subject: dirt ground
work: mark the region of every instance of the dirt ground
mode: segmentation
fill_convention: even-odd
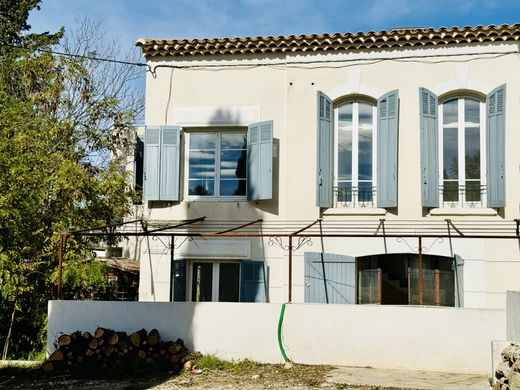
[[[155,390],[172,389],[312,389],[320,388],[329,389],[361,389],[365,390],[376,389],[380,387],[338,385],[326,381],[326,375],[333,367],[325,366],[294,365],[290,370],[278,365],[257,364],[249,369],[238,372],[234,370],[204,370],[196,375],[190,371],[183,371],[177,374],[169,373],[143,376],[129,373],[128,377],[108,378],[103,379],[81,378],[69,374],[47,375],[36,369],[28,367],[5,367],[0,370],[0,389],[69,389],[73,390],[92,389],[108,389],[112,390],[127,389],[151,389]]]

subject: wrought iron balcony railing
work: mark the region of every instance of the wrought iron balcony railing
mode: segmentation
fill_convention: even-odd
[[[377,188],[375,187],[366,186],[354,187],[339,186],[333,188],[334,194],[334,207],[341,208],[369,208],[376,207],[376,202]]]
[[[479,183],[471,183],[467,185],[458,185],[458,183],[453,183],[445,182],[444,185],[439,186],[440,198],[442,207],[448,207],[477,208],[486,206],[486,186]]]

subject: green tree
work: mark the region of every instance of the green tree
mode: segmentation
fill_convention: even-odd
[[[0,1],[1,40],[0,65],[0,308],[0,341],[4,345],[3,356],[24,356],[30,351],[42,347],[48,299],[55,298],[58,241],[61,232],[108,224],[128,213],[132,193],[124,167],[131,153],[134,131],[131,124],[141,107],[141,101],[128,85],[138,70],[125,65],[93,60],[88,57],[114,57],[119,53],[111,46],[108,52],[98,51],[101,32],[96,24],[85,21],[81,22],[76,36],[63,40],[62,50],[79,56],[72,57],[51,55],[50,49],[63,35],[62,31],[55,34],[22,34],[30,28],[26,22],[29,10],[38,8],[39,0]],[[94,261],[90,249],[95,240],[68,238],[64,272],[65,288],[78,291],[93,291],[105,286],[103,267]]]

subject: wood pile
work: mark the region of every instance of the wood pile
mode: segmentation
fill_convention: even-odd
[[[129,335],[124,332],[119,332],[99,327],[94,333],[77,331],[72,333],[59,336],[55,344],[56,349],[42,365],[43,372],[51,373],[70,369],[93,368],[104,369],[114,367],[123,367],[129,364],[137,364],[142,363],[159,365],[174,369],[180,369],[188,359],[190,352],[185,346],[181,338],[174,342],[170,341],[161,341],[159,331],[153,328],[149,333],[144,328]]]

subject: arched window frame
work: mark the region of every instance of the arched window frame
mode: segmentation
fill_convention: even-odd
[[[449,92],[439,96],[438,113],[439,111],[438,132],[439,158],[439,199],[441,207],[458,208],[464,208],[487,207],[486,186],[487,179],[486,174],[486,97],[487,96],[476,91],[464,90],[458,90]],[[466,186],[465,157],[465,133],[466,129],[465,112],[465,103],[467,99],[479,102],[479,134],[480,156],[480,195],[478,200],[475,195],[467,192]],[[457,136],[458,164],[457,193],[446,190],[444,181],[444,129],[449,127],[444,124],[444,104],[455,99],[457,99]]]
[[[335,207],[359,208],[372,207],[376,207],[377,203],[377,127],[378,124],[377,100],[369,96],[355,94],[342,97],[338,99],[334,102],[334,203]],[[348,180],[339,180],[339,108],[347,104],[352,104],[352,158],[351,193],[345,193],[341,188],[341,183]],[[369,104],[372,108],[372,180],[359,180],[359,104]],[[371,182],[371,188],[369,194],[365,192],[359,193],[359,187],[360,182]]]

